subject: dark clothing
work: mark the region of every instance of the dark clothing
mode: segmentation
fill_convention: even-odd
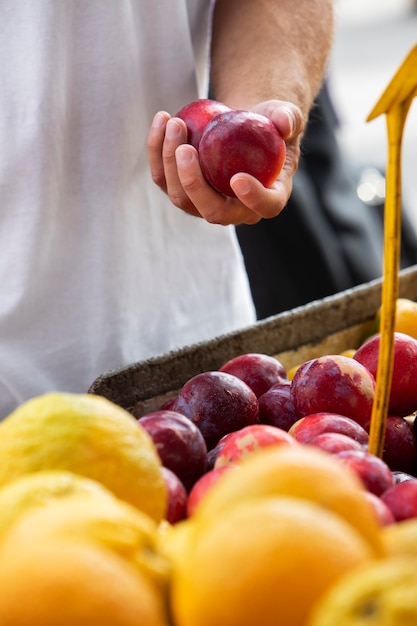
[[[383,255],[383,205],[371,206],[361,201],[356,192],[360,173],[343,154],[336,136],[337,120],[326,86],[319,94],[311,114],[303,140],[299,168],[294,178],[292,194],[287,206],[278,217],[249,226],[243,225],[237,227],[237,233],[244,256],[258,317],[261,319],[371,280],[381,276]],[[403,216],[402,268],[417,263],[417,238],[408,222],[407,217]]]

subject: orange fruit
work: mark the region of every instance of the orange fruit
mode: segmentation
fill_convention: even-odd
[[[100,482],[118,497],[132,504],[158,521],[164,516],[167,503],[167,492],[162,474],[160,458],[150,436],[127,411],[102,397],[90,394],[48,393],[29,400],[21,405],[0,424],[0,487],[23,475],[44,470],[57,469],[70,471]]]
[[[280,624],[287,626],[303,626],[311,609],[322,593],[349,569],[374,558],[373,551],[364,537],[341,517],[310,501],[292,497],[271,497],[251,501],[245,501],[214,516],[211,520],[191,518],[187,522],[189,526],[189,544],[182,558],[174,561],[171,582],[171,608],[175,626],[276,626]]]
[[[395,331],[407,334],[417,339],[417,302],[412,301],[411,299],[403,298],[398,298],[396,303],[395,326]]]
[[[405,626],[417,624],[417,560],[415,556],[407,557],[393,557],[363,564],[347,572],[331,587],[322,596],[313,609],[305,626]]]
[[[401,332],[417,339],[417,302],[407,298],[398,298],[396,302],[396,306],[394,330],[396,332]],[[375,332],[379,331],[381,308],[380,306],[375,319]]]
[[[116,554],[82,542],[52,541],[48,539],[32,543],[29,550],[27,545],[14,545],[12,550],[0,553],[0,623],[5,626],[82,626],[166,626],[166,622],[162,599],[144,576]]]
[[[366,491],[358,477],[341,464],[335,457],[319,449],[301,444],[297,446],[277,446],[264,448],[245,457],[238,465],[239,471],[228,472],[206,493],[197,506],[193,515],[198,518],[211,518],[216,517],[242,501],[251,501],[268,496],[287,495],[307,499],[337,513],[358,530],[378,554],[383,553],[378,523],[373,508],[365,496]]]
[[[81,541],[107,549],[121,557],[147,576],[159,590],[166,591],[169,569],[168,560],[159,553],[157,545],[158,539],[158,527],[152,518],[131,505],[112,496],[108,498],[90,498],[76,494],[61,500],[53,500],[41,507],[33,508],[22,514],[3,534],[3,557],[7,549],[14,551],[15,546],[26,546],[29,551],[32,545],[50,538],[62,540],[66,542]]]

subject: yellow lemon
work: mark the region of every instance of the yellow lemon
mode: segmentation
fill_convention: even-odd
[[[42,507],[54,500],[62,501],[71,496],[78,495],[94,499],[99,498],[114,499],[114,494],[105,488],[102,484],[74,473],[61,470],[46,470],[31,474],[26,474],[8,483],[0,489],[0,540],[6,530],[23,515],[34,508]]]
[[[395,556],[396,555],[414,555],[417,559],[417,518],[410,518],[382,528],[381,535],[384,547],[387,555]]]
[[[312,611],[310,618],[305,626],[411,626],[417,623],[417,559],[413,557],[393,557],[362,565],[348,572],[336,582],[334,586],[324,593]]]
[[[171,584],[172,612],[176,626],[276,626],[280,624],[287,626],[303,626],[312,607],[322,593],[349,569],[374,558],[374,553],[362,535],[338,515],[310,501],[297,498],[271,497],[248,501],[227,510],[210,520],[189,519],[188,524],[190,545],[181,559],[174,562]]]
[[[333,456],[321,450],[305,445],[297,446],[276,446],[265,448],[245,457],[239,464],[239,472],[227,472],[207,493],[194,510],[194,517],[199,518],[217,516],[240,502],[275,495],[289,495],[310,500],[341,515],[362,534],[378,554],[382,554],[382,547],[378,523],[373,508],[365,496],[366,491],[357,476],[350,472]]]
[[[58,469],[70,471],[100,482],[118,497],[131,503],[158,521],[164,516],[167,503],[167,493],[161,470],[161,463],[155,447],[149,435],[128,412],[104,398],[90,394],[48,393],[25,402],[7,417],[0,425],[0,487],[22,475],[48,469]]]
[[[191,526],[188,519],[184,519],[172,525],[168,525],[160,526],[158,530],[157,543],[157,552],[172,565],[184,559],[190,543],[190,532]]]
[[[75,540],[86,542],[108,549],[128,561],[155,583],[159,590],[165,590],[168,577],[168,560],[158,553],[157,546],[158,533],[156,524],[152,518],[131,505],[114,497],[104,498],[87,498],[81,495],[73,495],[61,500],[52,500],[42,507],[34,508],[21,515],[3,536],[3,557],[7,549],[14,551],[16,546],[26,546],[29,551],[32,545],[50,538],[71,542]]]
[[[28,548],[27,544],[14,545],[14,549],[0,554],[0,621],[1,625],[26,626],[109,626],[166,626],[167,622],[162,598],[144,575],[119,556],[96,546],[81,542],[51,540],[44,538]]]

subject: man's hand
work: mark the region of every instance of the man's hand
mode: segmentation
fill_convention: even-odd
[[[153,180],[170,198],[173,204],[192,215],[200,217],[209,222],[223,225],[234,224],[255,224],[263,218],[272,218],[279,214],[286,205],[292,190],[292,179],[297,169],[300,150],[300,140],[304,125],[303,113],[297,106],[289,102],[274,100],[268,100],[257,105],[253,110],[271,119],[277,127],[285,141],[287,154],[285,163],[279,177],[271,188],[267,189],[253,177],[244,173],[235,174],[230,182],[237,198],[226,197],[218,193],[206,182],[200,169],[197,150],[187,143],[187,131],[184,121],[178,118],[171,118],[167,112],[157,112],[148,136],[148,157]]]

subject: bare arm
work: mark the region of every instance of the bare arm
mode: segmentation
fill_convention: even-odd
[[[211,78],[215,98],[234,108],[253,110],[267,116],[275,123],[285,140],[287,147],[287,158],[280,176],[270,189],[264,188],[259,181],[244,173],[235,174],[231,183],[237,198],[226,198],[212,189],[204,180],[195,148],[186,144],[187,133],[183,121],[160,111],[156,117],[148,137],[148,155],[153,179],[169,196],[174,205],[209,222],[223,224],[255,223],[264,218],[270,218],[279,214],[285,206],[291,193],[293,176],[297,169],[300,150],[300,140],[310,107],[321,84],[332,39],[333,13],[331,0],[217,0],[214,15],[211,55]]]
[[[333,26],[333,2],[329,0],[217,0],[213,18],[212,61],[211,78],[216,98],[235,108],[252,108],[261,101],[273,99],[289,101],[299,106],[305,118],[321,84],[332,40]]]

